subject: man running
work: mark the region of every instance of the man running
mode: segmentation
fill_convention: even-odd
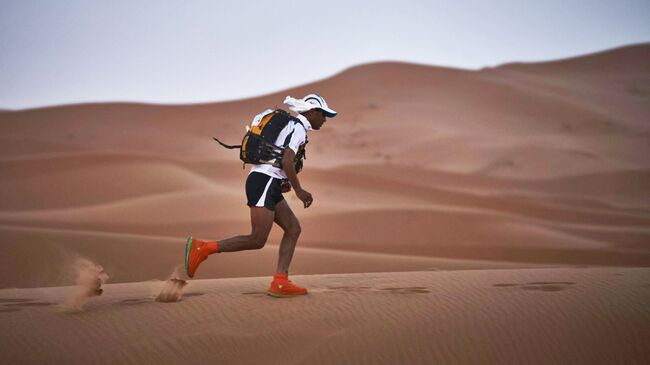
[[[328,107],[323,97],[316,94],[310,94],[301,99],[296,99],[289,96],[284,101],[292,111],[298,113],[281,131],[274,144],[278,146],[287,146],[282,153],[281,168],[268,164],[253,165],[246,181],[246,192],[253,231],[247,235],[241,235],[217,241],[203,241],[188,237],[186,245],[185,267],[188,277],[193,277],[199,265],[212,253],[232,252],[263,248],[266,242],[274,222],[285,231],[280,244],[277,269],[267,293],[268,295],[281,298],[307,294],[307,289],[297,286],[288,279],[288,271],[301,229],[299,221],[282,195],[293,188],[297,197],[303,202],[305,209],[313,203],[313,196],[301,186],[294,164],[294,159],[299,150],[307,144],[307,132],[311,130],[319,130],[325,122],[327,117],[335,117],[338,113]]]

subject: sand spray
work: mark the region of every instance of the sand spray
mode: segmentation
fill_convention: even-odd
[[[161,302],[175,302],[179,301],[182,297],[183,291],[187,284],[187,281],[183,279],[184,268],[184,264],[178,264],[174,269],[169,279],[165,282],[161,291],[156,298],[156,301]]]
[[[74,259],[71,268],[76,284],[72,292],[63,305],[66,310],[75,311],[82,311],[84,306],[90,298],[102,295],[103,291],[102,285],[108,280],[109,276],[104,270],[102,266],[94,262],[87,258],[77,255]],[[179,302],[182,298],[184,289],[188,284],[184,277],[184,264],[180,264],[175,266],[170,276],[164,283],[162,289],[154,299],[159,302]]]
[[[72,268],[74,272],[76,281],[76,285],[75,289],[64,305],[66,308],[77,311],[81,311],[85,303],[92,297],[101,295],[103,292],[102,286],[109,278],[108,274],[104,271],[103,267],[84,257],[79,256],[75,258]]]

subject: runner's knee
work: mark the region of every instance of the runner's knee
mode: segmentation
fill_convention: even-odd
[[[297,222],[294,223],[296,224],[293,224],[288,227],[287,228],[285,232],[286,233],[292,237],[297,238],[298,238],[301,233],[301,227],[299,223]]]
[[[260,249],[264,247],[267,240],[267,236],[257,235],[253,234],[252,236],[251,234],[251,245],[253,249]]]

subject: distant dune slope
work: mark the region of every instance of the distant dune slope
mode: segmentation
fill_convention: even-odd
[[[14,234],[12,230],[64,229],[75,234],[89,232],[180,239],[186,235],[218,239],[250,231],[243,183],[247,173],[233,151],[223,149],[212,141],[212,135],[238,144],[251,117],[267,107],[279,106],[286,95],[300,96],[313,91],[322,94],[341,115],[329,120],[321,131],[311,133],[302,183],[315,196],[315,205],[304,211],[292,192],[285,196],[301,220],[303,229],[300,246],[349,252],[416,255],[427,259],[444,258],[525,263],[650,266],[650,84],[649,43],[552,62],[506,65],[474,71],[384,61],[353,67],[324,80],[260,97],[230,102],[188,105],[155,105],[131,103],[108,103],[68,105],[0,113],[0,225],[12,228],[0,231],[0,245],[10,257],[16,245],[32,245],[28,234]],[[276,245],[281,233],[274,231],[269,242]],[[151,260],[163,259],[154,249]]]
[[[0,156],[102,149],[114,149],[169,154],[183,158],[232,158],[232,152],[216,149],[210,138],[213,133],[236,143],[241,136],[244,125],[258,112],[266,107],[279,106],[286,94],[299,96],[309,91],[319,91],[342,113],[314,136],[312,163],[325,166],[364,162],[424,165],[428,168],[519,177],[575,174],[623,168],[644,168],[648,166],[650,115],[650,72],[647,62],[650,45],[644,44],[563,61],[520,65],[510,65],[478,72],[398,63],[374,63],[351,68],[326,80],[261,97],[232,102],[194,105],[155,105],[114,103],[59,106],[5,113],[0,118]]]

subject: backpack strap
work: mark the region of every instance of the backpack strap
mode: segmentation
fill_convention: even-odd
[[[228,149],[242,148],[242,145],[228,145],[222,142],[218,139],[215,137],[212,138],[222,146]]]
[[[295,128],[293,129],[291,133],[288,134],[285,139],[283,144],[283,148],[286,148],[288,145],[294,132]],[[290,120],[298,124],[300,124],[306,131],[306,129],[304,126],[304,125],[299,119],[292,116]]]

